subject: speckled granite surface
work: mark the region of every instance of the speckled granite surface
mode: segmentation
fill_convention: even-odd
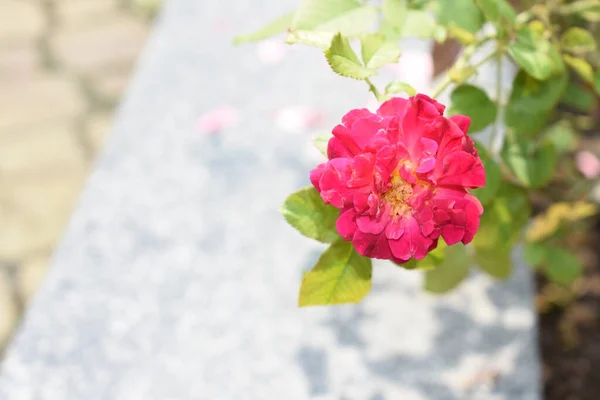
[[[332,399],[363,400],[538,399],[538,369],[530,273],[521,265],[510,282],[496,283],[478,273],[450,297],[436,298],[420,291],[420,276],[383,263],[375,264],[373,293],[360,305],[329,308],[297,309],[295,303],[302,270],[311,267],[322,248],[288,228],[276,210],[289,191],[308,184],[307,171],[317,161],[307,135],[284,133],[274,126],[271,116],[278,106],[313,105],[325,111],[332,125],[347,109],[365,104],[364,86],[332,75],[316,50],[297,48],[276,68],[259,65],[252,47],[229,48],[232,32],[217,35],[218,21],[228,18],[235,31],[248,30],[294,6],[294,0],[212,2],[192,0],[171,0],[157,24],[103,156],[98,163],[63,240],[55,254],[50,274],[7,354],[0,380],[0,399],[147,400]],[[202,135],[195,129],[199,113],[223,102],[241,108],[240,126],[213,136]]]

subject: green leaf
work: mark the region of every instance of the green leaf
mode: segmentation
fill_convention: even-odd
[[[313,186],[309,186],[290,195],[285,201],[280,210],[281,214],[285,217],[286,221],[304,235],[322,242],[329,243],[333,242],[339,238],[336,227],[336,221],[339,216],[339,210],[333,206],[325,204],[320,195]]]
[[[600,5],[597,0],[579,0],[561,7],[561,11],[564,13],[573,13],[578,15],[584,19],[591,22],[600,22]]]
[[[349,77],[354,79],[363,80],[377,73],[375,70],[364,67],[361,64],[353,49],[351,48],[347,38],[338,33],[333,38],[331,45],[328,50],[325,51],[326,58],[333,71],[342,76]]]
[[[369,6],[364,6],[359,2],[355,0],[303,0],[296,12],[294,14],[291,27],[300,30],[309,30],[330,32],[335,33],[339,32],[346,36],[357,36],[367,32],[374,26],[377,21],[378,14],[376,8]]]
[[[401,27],[407,17],[408,8],[405,0],[384,0],[382,5],[382,9],[383,19],[389,24],[394,27]]]
[[[564,249],[552,247],[554,248],[549,248],[547,254],[545,272],[549,279],[559,284],[568,285],[581,276],[583,268],[578,258],[570,252]]]
[[[496,161],[493,160],[485,149],[480,143],[476,142],[476,147],[479,155],[483,163],[486,175],[486,182],[484,187],[473,190],[470,192],[477,197],[484,206],[494,199],[501,185],[501,172],[499,166]]]
[[[573,151],[577,148],[578,141],[577,134],[568,120],[562,120],[551,126],[544,134],[546,138],[552,142],[558,154]]]
[[[387,85],[385,89],[385,94],[388,95],[396,94],[401,92],[405,92],[409,97],[415,96],[418,92],[412,86],[404,82],[400,81],[393,81]]]
[[[555,171],[557,160],[557,153],[551,141],[545,140],[538,145],[529,139],[520,136],[518,139],[507,138],[502,154],[504,161],[508,165],[519,181],[528,187],[537,188],[545,185],[552,177]]]
[[[398,61],[401,52],[396,42],[386,41],[384,34],[369,34],[361,36],[361,51],[363,62],[367,68],[377,69],[386,64],[399,62]]]
[[[483,22],[483,15],[482,13],[473,0],[455,0],[451,1],[441,1],[439,4],[438,19],[439,23],[449,28],[459,28],[471,33],[476,33],[482,28]]]
[[[523,71],[520,71],[515,78],[510,98],[505,111],[505,124],[519,134],[527,134],[531,135],[537,133],[546,126],[546,121],[551,111],[561,97],[566,87],[568,80],[568,75],[563,73],[545,81],[539,81],[531,77]]]
[[[526,243],[524,250],[524,255],[525,261],[529,264],[534,267],[543,264],[548,257],[548,248],[546,245],[538,243]]]
[[[292,12],[278,18],[270,23],[266,26],[258,30],[248,34],[242,35],[237,36],[234,40],[234,44],[238,45],[239,44],[257,41],[265,39],[283,32],[291,26],[294,15],[294,13]]]
[[[485,19],[489,21],[497,27],[501,36],[505,36],[505,31],[510,31],[514,27],[516,19],[516,13],[510,4],[504,0],[476,0],[476,4],[480,8],[484,15]]]
[[[331,245],[321,256],[312,270],[304,275],[300,290],[299,307],[309,306],[354,303],[361,301],[371,289],[372,264],[369,258],[361,256],[355,251],[350,242],[346,242],[341,239]]]
[[[522,230],[529,220],[531,213],[531,206],[526,192],[522,189],[510,184],[504,183],[498,192],[494,200],[486,206],[484,213],[481,217],[479,230],[472,242],[473,246],[477,249],[491,249],[504,250],[511,249],[516,241],[521,235]]]
[[[428,11],[418,10],[409,10],[405,21],[401,31],[403,37],[408,37],[431,38],[435,33],[437,25],[432,15]]]
[[[425,271],[424,289],[433,293],[444,293],[454,288],[469,275],[470,261],[465,246],[459,243],[445,248],[443,261],[438,267]]]
[[[449,115],[453,115],[460,114],[469,116],[471,118],[470,133],[481,131],[484,128],[495,121],[497,112],[497,108],[494,102],[492,102],[483,90],[475,86],[467,84],[463,84],[455,88],[451,95],[451,106],[449,110]]]
[[[567,54],[563,54],[563,58],[566,63],[582,78],[589,83],[594,84],[594,75],[592,67],[586,60],[579,58],[574,57]]]
[[[579,111],[586,113],[590,113],[594,108],[597,100],[593,93],[580,83],[572,79],[568,83],[566,89],[561,98],[561,102],[563,102],[567,105],[574,108]],[[600,87],[597,90],[600,95]]]
[[[596,49],[596,43],[590,32],[579,27],[571,27],[562,34],[560,41],[562,50],[579,55],[592,51]]]
[[[329,48],[334,35],[334,33],[330,32],[308,31],[304,30],[297,30],[292,28],[288,32],[285,42],[288,44],[303,44],[320,48],[324,50]]]
[[[379,28],[379,32],[383,34],[386,38],[386,40],[391,41],[399,41],[402,37],[402,32],[401,27],[392,25],[391,23],[384,19],[383,19],[380,24]]]
[[[539,80],[544,80],[550,78],[551,76],[564,70],[564,66],[557,50],[552,44],[539,33],[532,30],[527,27],[523,27],[519,31],[517,35],[516,41],[508,46],[509,53],[517,64],[523,68],[529,75]]]
[[[329,141],[333,135],[331,133],[327,133],[317,137],[313,140],[313,144],[316,149],[322,154],[326,157],[328,157],[327,152],[328,145]]]
[[[481,270],[498,279],[504,279],[510,276],[512,270],[511,249],[509,248],[500,250],[495,248],[475,248],[475,262]]]
[[[600,95],[600,70],[596,72],[595,76],[595,80],[594,87],[596,92]]]

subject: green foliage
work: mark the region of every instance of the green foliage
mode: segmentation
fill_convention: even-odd
[[[557,161],[557,153],[551,140],[545,140],[538,144],[524,137],[509,137],[506,141],[502,154],[503,159],[521,183],[528,187],[534,188],[544,186],[551,178],[554,173]]]
[[[566,87],[568,76],[567,74],[560,74],[550,79],[542,81],[537,80],[530,76],[525,72],[521,70],[516,76],[514,81],[510,98],[505,111],[505,124],[519,134],[525,134],[532,135],[538,133],[545,125],[550,113],[561,97]]]
[[[383,19],[387,22],[394,27],[400,27],[403,25],[408,13],[408,8],[406,0],[384,0],[382,4],[382,11]]]
[[[368,68],[373,69],[377,69],[386,64],[397,62],[400,56],[401,51],[396,42],[386,41],[384,34],[368,34],[361,37],[361,52],[364,65]]]
[[[583,267],[579,259],[572,253],[566,249],[550,245],[551,244],[529,243],[525,248],[525,260],[534,267],[540,267],[549,279],[556,283],[564,285],[569,285],[582,275]]]
[[[303,0],[294,14],[291,27],[298,30],[310,30],[335,33],[339,32],[346,36],[357,36],[366,32],[373,28],[377,21],[377,11],[374,7],[362,5],[358,0]]]
[[[372,264],[369,258],[361,256],[355,251],[350,242],[346,242],[340,238],[329,247],[321,256],[312,270],[304,275],[301,286],[298,304],[302,306],[328,305],[360,302],[367,295],[371,288]]]
[[[564,53],[563,58],[566,64],[570,67],[582,78],[588,83],[593,84],[594,82],[594,75],[592,67],[587,61],[581,58],[574,57]]]
[[[472,34],[478,32],[481,28],[484,21],[482,12],[476,5],[474,0],[455,0],[451,1],[442,1],[439,3],[438,18],[439,23],[449,28],[463,30]]]
[[[347,38],[338,33],[334,36],[329,49],[325,51],[326,58],[333,71],[343,76],[355,79],[363,80],[377,73],[374,69],[364,67],[360,62],[357,56],[349,43]]]
[[[526,193],[516,186],[504,183],[493,200],[485,207],[485,211],[481,218],[479,231],[472,243],[475,250],[475,260],[480,269],[497,278],[504,278],[509,275],[512,267],[511,258],[512,248],[521,235],[523,229],[529,219],[531,211],[530,203]]]
[[[403,37],[410,37],[429,38],[433,36],[437,25],[430,12],[422,10],[409,10],[401,32]]]
[[[234,44],[239,44],[257,41],[265,39],[283,32],[291,26],[294,15],[294,13],[290,13],[278,18],[270,23],[264,27],[258,30],[248,34],[242,35],[237,36],[234,40]]]
[[[596,49],[596,43],[590,32],[582,28],[576,27],[571,27],[561,35],[560,42],[562,50],[572,53],[576,55],[581,55],[587,53]]]
[[[322,242],[329,243],[333,242],[339,238],[336,228],[335,223],[339,215],[339,210],[332,206],[325,204],[320,195],[314,187],[310,186],[300,190],[290,195],[285,201],[280,210],[280,211],[290,225],[297,229],[300,233],[308,237]]]
[[[567,105],[582,113],[589,113],[593,110],[597,100],[593,93],[580,83],[573,80],[570,80],[560,100]],[[596,89],[600,92],[600,89]]]
[[[476,3],[483,13],[486,19],[495,25],[498,30],[501,37],[505,36],[507,32],[512,30],[516,21],[516,15],[514,10],[510,4],[505,0],[476,0]]]
[[[493,159],[491,157],[487,151],[479,142],[475,141],[476,148],[480,157],[482,160],[486,174],[486,182],[485,186],[471,191],[480,201],[485,206],[494,199],[501,185],[501,172],[498,163]]]
[[[333,136],[331,133],[327,133],[317,137],[313,140],[313,144],[316,149],[322,154],[326,157],[327,157],[327,149],[330,138]]]
[[[288,44],[302,44],[317,47],[325,50],[329,48],[334,35],[334,33],[328,32],[311,31],[291,29],[288,32],[285,42]]]
[[[443,259],[436,267],[425,272],[424,289],[433,293],[444,293],[454,288],[467,277],[470,269],[470,262],[466,247],[460,243],[455,245],[443,248]],[[436,264],[437,261],[430,261]]]
[[[574,151],[577,146],[578,141],[576,132],[575,132],[571,123],[565,119],[556,123],[547,129],[544,135],[554,146],[558,154],[566,152]]]
[[[474,85],[464,84],[455,88],[451,95],[451,105],[449,111],[449,115],[461,114],[471,117],[471,123],[469,131],[471,133],[480,131],[496,120],[497,108],[494,102],[492,102],[484,91]]]
[[[413,96],[417,94],[416,90],[413,87],[406,83],[401,81],[393,81],[387,85],[385,89],[385,94],[388,96],[402,92],[404,92],[409,96]]]
[[[554,75],[563,71],[564,67],[557,49],[548,40],[544,38],[542,34],[527,27],[523,27],[518,31],[516,41],[508,46],[509,53],[516,63],[520,66],[531,76],[539,80],[544,80],[549,78]]]

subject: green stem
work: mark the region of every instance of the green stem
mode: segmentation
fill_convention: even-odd
[[[493,147],[497,139],[499,131],[498,124],[499,122],[498,117],[502,114],[501,110],[503,105],[502,98],[502,86],[501,82],[502,76],[502,55],[498,50],[497,53],[496,84],[496,95],[497,115],[493,125],[489,143],[488,148],[489,153],[493,156],[496,155],[496,151],[494,151]]]
[[[450,75],[451,70],[447,72],[445,77],[442,81],[433,91],[431,97],[436,99],[448,86],[454,82]],[[487,62],[491,59],[500,54],[501,54],[499,49],[497,49],[476,63],[472,65],[472,70],[474,71],[481,66]],[[462,60],[459,59],[456,64],[459,64]],[[465,80],[471,76],[469,75],[465,77]]]
[[[369,87],[369,89],[375,96],[378,101],[381,102],[385,100],[384,96],[381,93],[377,88],[370,80],[371,79],[366,78],[365,80]]]

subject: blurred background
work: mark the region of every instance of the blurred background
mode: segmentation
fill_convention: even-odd
[[[161,0],[1,0],[0,8],[0,350],[3,351],[17,325],[24,308],[42,281],[54,246],[59,240],[91,167],[109,130],[114,111],[126,87],[136,60],[144,45],[152,20],[160,6]]]

